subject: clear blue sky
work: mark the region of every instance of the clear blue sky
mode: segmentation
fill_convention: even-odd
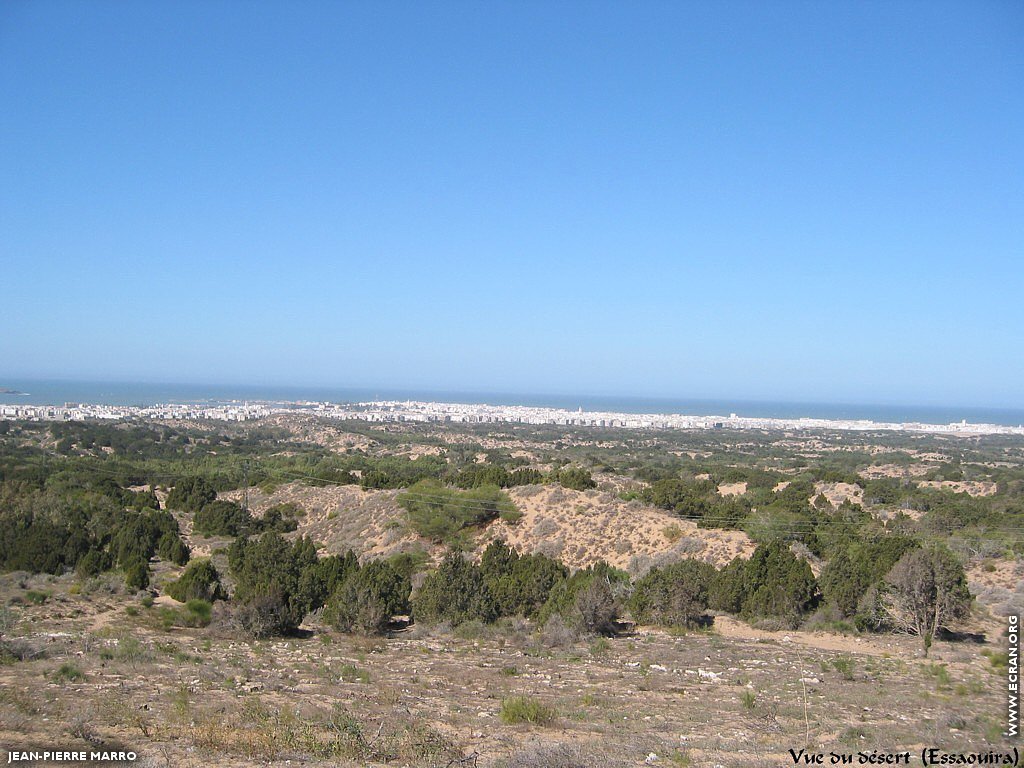
[[[0,9],[0,376],[800,400],[1024,406],[1024,6],[1021,2],[507,2],[414,3],[60,2],[9,0]]]

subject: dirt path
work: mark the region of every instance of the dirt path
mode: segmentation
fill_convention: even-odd
[[[903,639],[889,636],[867,637],[853,637],[823,633],[817,633],[798,630],[776,632],[757,629],[745,623],[728,616],[716,616],[713,628],[723,637],[752,641],[771,641],[786,644],[791,643],[829,651],[880,656],[887,654],[894,654],[904,647]]]

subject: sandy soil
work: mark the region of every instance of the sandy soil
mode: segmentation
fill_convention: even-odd
[[[994,495],[997,491],[996,483],[988,481],[921,481],[918,486],[923,487],[939,488],[949,490],[955,493],[966,493],[971,496],[976,497],[981,497]]]
[[[651,565],[691,557],[722,565],[738,555],[748,556],[755,548],[744,533],[701,528],[664,511],[635,501],[629,502],[599,491],[573,491],[554,486],[526,486],[509,490],[509,494],[523,514],[523,518],[512,526],[500,521],[490,526],[484,534],[485,540],[503,538],[518,549],[543,553],[560,558],[572,568],[586,567],[601,559],[617,567],[644,570]]]
[[[718,486],[717,491],[720,496],[742,495],[746,493],[748,484],[745,482],[738,482],[736,483],[724,483]]]
[[[864,468],[857,473],[866,479],[893,478],[918,477],[926,474],[936,467],[925,464],[913,464],[905,466],[896,464],[883,464]]]
[[[523,552],[539,552],[560,558],[572,568],[586,567],[602,559],[614,566],[639,572],[689,556],[722,566],[737,555],[748,556],[755,547],[743,532],[698,528],[695,524],[636,501],[627,502],[610,493],[601,490],[575,491],[555,486],[523,486],[507,490],[524,517],[513,525],[497,520],[481,531],[476,555],[492,540],[503,539]],[[338,553],[351,548],[362,557],[379,557],[416,549],[426,550],[432,560],[439,560],[445,548],[429,543],[408,530],[404,511],[395,503],[396,491],[367,491],[354,486],[329,486],[317,488],[298,483],[279,486],[270,496],[256,488],[250,489],[250,506],[257,517],[272,505],[293,501],[306,512],[295,535],[306,535],[325,545],[324,553]],[[188,520],[181,521],[187,540],[201,552],[210,547],[203,539],[192,540]],[[240,490],[221,494],[224,499],[240,500]]]
[[[963,752],[985,745],[1005,715],[1004,679],[981,652],[1001,649],[1002,643],[937,642],[926,662],[914,637],[881,636],[861,638],[758,630],[721,616],[710,631],[678,635],[643,627],[624,637],[550,639],[528,627],[496,628],[467,637],[421,628],[384,638],[345,637],[311,622],[309,636],[251,641],[212,630],[161,626],[165,600],[145,609],[133,594],[70,594],[71,578],[32,582],[52,595],[46,605],[21,605],[12,635],[39,653],[0,668],[0,744],[11,750],[54,741],[75,750],[113,744],[138,751],[140,768],[328,765],[343,768],[392,765],[426,768],[459,765],[498,768],[504,758],[521,750],[565,743],[581,743],[607,762],[587,761],[594,766],[686,765],[731,768],[784,765],[793,744],[840,751],[912,749],[920,741]],[[504,723],[500,716],[503,700],[523,695],[552,709],[550,725]],[[309,743],[373,752],[379,736],[395,737],[401,757],[317,756]],[[21,594],[13,578],[3,582],[5,603]],[[71,664],[78,675],[62,679],[59,668]]]
[[[863,506],[863,490],[858,485],[846,483],[826,483],[820,482],[815,484],[815,497],[820,494],[824,494],[833,507],[837,507],[847,500],[854,504]]]

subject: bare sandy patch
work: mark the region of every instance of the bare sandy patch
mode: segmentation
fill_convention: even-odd
[[[923,464],[911,464],[906,466],[897,464],[885,464],[868,467],[859,471],[858,474],[866,479],[921,477],[926,474],[936,467]]]
[[[718,486],[717,491],[719,495],[725,497],[735,495],[742,495],[746,493],[748,485],[746,482],[737,482],[735,483],[724,483]]]
[[[981,497],[995,495],[997,491],[997,486],[995,482],[987,481],[921,481],[918,487],[925,487],[938,488],[951,491],[955,493],[966,493],[973,497]]]
[[[699,528],[693,523],[637,501],[626,501],[603,490],[573,491],[556,485],[511,487],[507,492],[524,516],[513,525],[499,520],[481,529],[475,553],[478,557],[489,542],[502,538],[521,552],[538,552],[559,558],[572,569],[586,567],[602,560],[614,566],[639,572],[688,557],[710,562],[718,568],[737,556],[749,556],[755,547],[743,532]],[[441,558],[445,548],[422,539],[409,529],[405,512],[394,501],[400,491],[368,491],[355,486],[311,487],[298,482],[280,486],[269,496],[256,488],[250,489],[250,508],[257,517],[273,505],[289,502],[298,504],[305,512],[293,536],[304,535],[324,544],[325,555],[353,550],[361,557],[384,557],[413,549],[425,550],[434,562]],[[240,501],[241,491],[222,493],[222,498]]]
[[[688,557],[710,562],[720,567],[738,555],[749,556],[755,547],[743,532],[698,528],[694,523],[680,519],[662,510],[634,501],[627,502],[603,491],[574,491],[555,486],[525,486],[509,489],[509,494],[524,516],[512,525],[500,521],[493,523],[483,534],[482,546],[491,539],[502,538],[522,552],[539,552],[562,559],[570,568],[583,568],[602,560],[616,567],[638,570]]]
[[[840,506],[844,501],[863,506],[863,489],[857,485],[843,482],[831,483],[819,482],[815,484],[815,496],[823,494],[834,507]]]

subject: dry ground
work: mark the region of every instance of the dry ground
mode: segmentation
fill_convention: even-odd
[[[561,559],[572,568],[585,567],[603,559],[612,565],[638,573],[656,564],[691,556],[721,566],[737,555],[749,555],[755,547],[743,532],[699,528],[693,523],[637,501],[628,502],[608,492],[599,490],[581,491],[570,490],[557,486],[523,486],[508,489],[508,493],[524,516],[515,525],[497,521],[486,527],[479,538],[478,555],[491,540],[502,538],[522,552],[541,552]],[[270,495],[250,488],[250,505],[257,516],[274,504],[293,501],[306,510],[296,535],[306,535],[323,544],[325,553],[336,553],[352,547],[358,555],[375,557],[424,548],[436,562],[443,554],[443,547],[430,545],[407,529],[405,512],[395,502],[398,491],[368,491],[355,486],[330,486],[315,488],[297,482],[280,486]],[[181,522],[189,544],[202,554],[210,550],[209,542],[193,538],[184,515]],[[223,498],[239,500],[241,491],[222,494]]]
[[[931,660],[922,659],[914,639],[898,637],[849,637],[801,632],[765,632],[722,617],[713,630],[677,636],[644,628],[625,638],[574,640],[513,625],[498,629],[470,627],[456,633],[411,629],[386,640],[343,636],[313,625],[306,637],[253,642],[209,630],[161,626],[163,606],[144,607],[137,596],[112,593],[102,579],[83,586],[71,579],[8,575],[0,583],[10,619],[7,636],[27,657],[0,667],[0,742],[10,749],[57,743],[80,750],[95,745],[123,745],[140,753],[146,766],[379,765],[446,766],[467,755],[486,768],[536,744],[579,743],[610,765],[641,766],[652,752],[658,764],[735,767],[792,765],[785,750],[805,746],[827,749],[915,749],[926,743],[949,749],[979,749],[997,741],[1004,712],[1004,675],[981,652],[1003,650],[1001,637],[983,643],[937,643]],[[505,724],[500,716],[503,700],[522,694],[553,708],[553,720],[547,725]]]

